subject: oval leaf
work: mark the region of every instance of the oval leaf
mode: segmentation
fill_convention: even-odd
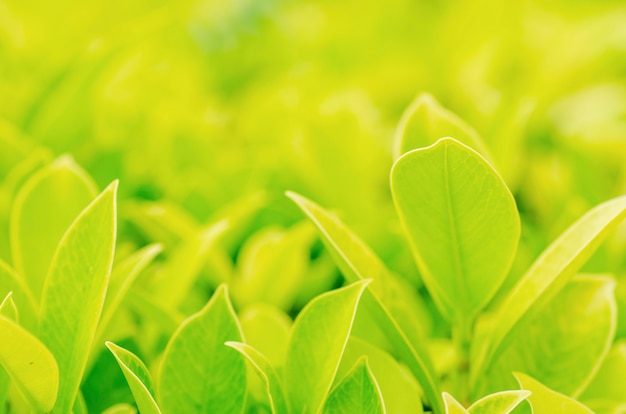
[[[59,370],[54,357],[46,347],[38,339],[8,318],[0,315],[0,337],[4,339],[0,340],[0,363],[11,379],[34,409],[40,412],[50,412],[55,405],[59,383]]]
[[[529,376],[521,373],[515,373],[514,375],[522,389],[530,391],[531,395],[527,397],[534,414],[551,414],[556,413],[579,414],[594,414],[591,410],[578,401],[552,390]]]
[[[142,414],[160,414],[161,412],[153,396],[152,383],[149,371],[140,359],[135,355],[129,351],[111,342],[106,342],[106,346],[111,352],[119,365],[130,388],[138,408]]]
[[[368,281],[361,281],[346,287],[322,294],[311,301],[299,314],[293,325],[287,351],[285,367],[285,382],[291,411],[305,414],[310,413],[317,414],[325,401],[332,385],[351,330],[359,301]]]
[[[484,158],[471,149],[453,139],[445,138],[430,147],[411,151],[396,161],[391,172],[391,186],[395,204],[407,234],[424,281],[435,301],[445,316],[456,325],[465,324],[487,304],[502,283],[510,267],[517,248],[520,232],[520,223],[514,199],[503,180]]]
[[[36,298],[40,298],[45,279],[58,244],[67,229],[77,216],[98,193],[92,179],[69,157],[61,157],[48,167],[38,172],[27,181],[17,194],[13,207],[10,225],[10,232],[13,263],[18,273],[24,277]]]
[[[355,366],[338,384],[332,391],[329,396],[324,407],[324,414],[350,414],[354,413],[371,414],[383,414],[385,411],[379,386],[370,369],[366,358],[364,357],[359,360]]]
[[[74,221],[61,240],[51,264],[43,292],[40,325],[40,338],[48,347],[56,358],[61,375],[58,398],[55,409],[64,413],[70,411],[74,403],[94,338],[101,313],[113,261],[116,231],[116,200],[117,182],[114,182],[95,199]]]
[[[239,353],[223,344],[228,341],[242,342],[241,329],[229,299],[226,286],[221,285],[204,308],[184,321],[171,338],[164,353],[158,384],[159,405],[164,413],[210,413],[215,414],[224,413],[232,414],[244,412],[246,396],[246,365]]]

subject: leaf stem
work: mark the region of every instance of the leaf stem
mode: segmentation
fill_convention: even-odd
[[[458,401],[462,403],[466,408],[470,405],[469,394],[470,396],[469,383],[469,376],[470,364],[469,355],[472,336],[473,317],[461,317],[453,327],[452,332],[452,340],[455,345],[457,352],[457,359],[456,370],[454,374],[454,383],[455,393]]]

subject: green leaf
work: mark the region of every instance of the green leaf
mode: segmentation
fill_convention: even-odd
[[[370,414],[382,414],[386,413],[383,403],[381,392],[377,382],[372,372],[369,367],[366,357],[362,357],[353,368],[338,384],[331,392],[325,404],[323,412],[326,414],[342,413],[349,414],[355,413]]]
[[[380,387],[386,412],[396,414],[411,414],[422,413],[423,409],[420,397],[421,391],[416,381],[409,371],[384,350],[353,336],[349,340],[344,353],[337,375],[340,379],[352,368],[361,357],[366,356],[370,368]]]
[[[104,411],[103,410],[102,414],[136,414],[137,410],[133,406],[128,404],[123,403],[121,404],[117,404],[108,408]]]
[[[583,401],[592,400],[604,400],[616,402],[622,404],[626,404],[626,340],[622,339],[614,345],[602,363],[592,380],[579,398]]]
[[[19,319],[18,310],[12,296],[13,296],[13,292],[9,292],[0,304],[0,315],[1,315],[11,320],[19,323]]]
[[[39,412],[48,412],[52,410],[57,399],[57,393],[59,386],[59,370],[54,357],[42,342],[16,323],[0,314],[0,338],[4,338],[0,342],[0,363],[10,378],[33,408]]]
[[[12,300],[14,300],[17,307],[20,311],[20,323],[28,329],[35,328],[37,323],[37,304],[30,291],[23,279],[18,276],[9,266],[0,260],[0,296],[5,296],[12,291]]]
[[[579,277],[572,280],[559,294],[537,313],[527,314],[512,333],[514,339],[511,345],[491,366],[482,381],[488,390],[509,389],[516,385],[509,374],[514,371],[524,372],[551,388],[566,395],[577,396],[586,385],[609,350],[615,333],[616,325],[616,305],[613,293],[615,284],[613,279],[602,277]]]
[[[591,410],[578,401],[552,390],[529,376],[521,373],[514,373],[515,377],[522,389],[530,391],[531,395],[527,398],[532,408],[534,414],[551,414],[556,413],[579,414],[594,414]]]
[[[531,394],[529,391],[521,390],[513,390],[494,393],[480,399],[470,406],[468,410],[469,414],[509,414],[514,409]]]
[[[477,132],[456,115],[440,105],[432,95],[425,93],[418,96],[403,114],[395,134],[393,153],[395,160],[410,150],[426,147],[431,145],[441,138],[452,137],[481,153],[487,160],[491,159],[487,149]]]
[[[520,223],[514,199],[503,180],[484,158],[471,149],[453,139],[445,138],[427,148],[410,151],[395,162],[391,172],[391,185],[394,201],[412,247],[414,255],[424,281],[437,305],[447,319],[457,325],[467,324],[489,301],[502,283],[511,265],[516,251],[520,233]]]
[[[281,310],[269,305],[261,304],[257,304],[246,308],[240,313],[239,318],[246,342],[267,357],[270,362],[275,366],[280,366],[284,365],[284,360],[287,348],[287,345],[292,324],[290,317]]]
[[[427,350],[421,341],[409,341],[404,326],[400,326],[395,314],[391,313],[388,306],[393,304],[396,300],[395,289],[390,287],[388,271],[378,257],[336,217],[306,198],[294,193],[286,193],[302,210],[312,221],[318,229],[324,242],[328,248],[347,281],[353,283],[360,280],[369,279],[373,281],[366,291],[363,297],[364,306],[378,325],[395,349],[401,360],[406,364],[417,379],[424,392],[426,399],[436,413],[443,413],[443,406],[435,373]]]
[[[252,366],[264,384],[270,406],[273,414],[288,414],[287,404],[281,384],[280,379],[270,362],[265,356],[249,345],[237,342],[226,342],[226,345],[231,347],[241,353]]]
[[[117,361],[130,388],[138,408],[142,414],[160,414],[161,412],[154,398],[154,393],[150,374],[148,370],[141,360],[135,355],[129,351],[111,342],[106,342],[106,346],[111,352]]]
[[[496,313],[488,338],[487,347],[474,359],[470,374],[470,382],[474,388],[488,366],[502,354],[510,344],[513,337],[510,333],[528,311],[536,312],[560,291],[590,257],[608,235],[613,232],[626,215],[626,195],[604,203],[594,208],[569,227],[566,231],[545,250],[507,296]]]
[[[204,308],[199,312],[186,319],[170,339],[164,354],[158,384],[159,405],[164,413],[240,413],[244,411],[246,396],[246,365],[239,353],[223,344],[228,341],[242,342],[241,329],[229,299],[226,285],[221,285]]]
[[[3,316],[8,319],[17,322],[18,320],[18,310],[12,298],[12,292],[9,292],[0,305],[0,316]],[[0,414],[6,414],[6,402],[9,394],[10,378],[4,369],[0,366]]]
[[[116,200],[117,182],[114,182],[97,197],[75,220],[62,238],[52,261],[43,291],[40,325],[40,338],[48,347],[56,358],[61,375],[58,398],[55,409],[62,413],[69,412],[73,406],[92,345],[101,313],[112,265],[116,235]]]
[[[40,298],[45,279],[58,244],[68,227],[79,213],[87,206],[97,193],[95,185],[89,176],[68,157],[61,157],[48,167],[38,172],[27,181],[17,194],[12,212],[10,227],[10,236],[14,266],[27,282],[36,298]]]
[[[470,414],[453,396],[446,392],[442,393],[445,406],[445,414]]]
[[[315,298],[300,312],[293,325],[287,351],[284,373],[287,394],[291,411],[303,414],[311,413],[316,414],[320,412],[330,390],[350,334],[359,301],[369,281],[360,281],[346,287],[325,293]]]

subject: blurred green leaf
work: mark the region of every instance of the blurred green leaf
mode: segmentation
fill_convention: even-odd
[[[592,379],[580,397],[581,401],[585,401],[604,400],[608,402],[613,402],[617,405],[626,405],[626,341],[620,340],[614,344]]]
[[[356,364],[335,387],[331,392],[324,406],[323,412],[328,414],[341,413],[348,414],[352,413],[375,414],[382,414],[386,413],[380,389],[376,380],[372,372],[369,367],[366,357],[362,357]]]
[[[516,390],[514,391],[505,391],[494,393],[482,398],[474,403],[467,409],[470,414],[508,414],[514,410],[517,406],[531,394],[530,392],[522,390],[520,391]]]
[[[529,376],[521,373],[514,373],[515,377],[520,385],[522,389],[530,391],[531,395],[527,397],[534,414],[551,414],[555,412],[573,414],[592,414],[593,412],[581,403],[571,398],[552,390]]]

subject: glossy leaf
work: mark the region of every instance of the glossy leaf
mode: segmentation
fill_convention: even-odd
[[[138,408],[142,414],[160,414],[161,412],[154,398],[154,392],[150,374],[148,370],[141,360],[135,355],[129,351],[111,342],[107,342],[106,345],[113,355],[119,365],[130,388]]]
[[[396,207],[412,247],[413,253],[425,283],[439,308],[449,321],[454,321],[455,325],[466,323],[488,303],[504,280],[516,252],[520,231],[520,223],[514,199],[503,180],[484,158],[468,147],[453,139],[446,138],[438,141],[430,147],[411,151],[397,160],[391,171],[391,187]]]
[[[41,412],[50,412],[55,405],[59,383],[59,370],[53,355],[40,340],[25,330],[16,323],[0,314],[0,335],[3,339],[0,343],[0,363],[18,389],[36,411]]]
[[[384,407],[381,393],[378,384],[367,363],[367,359],[363,356],[354,367],[337,385],[331,392],[325,404],[323,412],[326,414],[349,414],[353,413],[372,414],[382,414],[386,412]]]
[[[317,414],[327,397],[334,379],[350,333],[359,301],[368,281],[361,281],[340,289],[324,293],[311,301],[300,313],[294,323],[289,341],[284,371],[286,390],[292,412]]]
[[[58,399],[54,410],[61,412],[68,412],[74,403],[94,338],[101,313],[112,265],[116,235],[116,198],[117,182],[114,182],[95,199],[74,221],[61,240],[53,259],[43,292],[40,325],[40,339],[46,344],[57,360],[61,376]]]
[[[239,324],[229,299],[226,285],[221,285],[203,309],[185,320],[171,338],[165,351],[158,380],[157,392],[159,405],[164,413],[224,413],[233,414],[243,412],[246,402],[246,368],[244,360],[237,351],[224,345],[228,341],[241,342],[243,338]]]
[[[68,157],[61,157],[48,167],[38,172],[27,181],[18,193],[14,203],[10,225],[11,246],[14,266],[27,282],[36,298],[40,298],[43,286],[59,241],[75,218],[90,202],[98,194],[95,185],[90,177]]]
[[[511,388],[515,385],[509,374],[514,371],[523,371],[552,389],[567,395],[577,396],[588,382],[609,349],[614,336],[616,325],[616,305],[613,293],[615,282],[610,278],[580,277],[572,280],[556,297],[539,312],[525,316],[513,333],[514,341],[487,373],[482,382],[486,385],[488,391]]]
[[[252,366],[257,374],[264,383],[268,399],[273,414],[288,414],[287,403],[281,383],[280,378],[271,364],[265,356],[249,345],[243,343],[233,342],[226,342],[226,345],[231,347],[241,353]]]
[[[469,414],[508,414],[513,410],[532,393],[528,391],[522,390],[515,390],[511,391],[505,391],[494,393],[480,399],[470,406],[468,410]]]
[[[433,96],[427,93],[419,95],[405,111],[400,121],[395,134],[393,152],[394,160],[411,150],[430,146],[441,138],[452,137],[481,153],[485,158],[490,159],[487,149],[477,132],[455,114],[440,105]]]
[[[557,392],[549,388],[527,375],[520,373],[513,374],[523,390],[531,391],[531,395],[527,398],[532,408],[534,414],[548,414],[557,413],[580,414],[594,414],[591,410],[578,401]]]
[[[294,193],[286,193],[295,202],[317,227],[324,242],[333,256],[338,266],[347,280],[353,283],[359,280],[369,279],[373,281],[366,291],[363,297],[363,304],[395,349],[402,361],[406,364],[417,379],[423,389],[427,401],[433,408],[436,413],[443,413],[443,403],[440,396],[439,388],[429,355],[427,350],[421,342],[410,341],[394,315],[390,311],[388,306],[393,304],[396,299],[395,294],[396,290],[390,287],[388,272],[384,265],[374,253],[336,217],[306,198]]]
[[[537,311],[560,291],[590,257],[608,235],[613,231],[626,216],[626,195],[604,203],[594,208],[574,223],[556,240],[545,250],[507,296],[497,312],[490,332],[487,347],[475,358],[470,378],[474,387],[486,368],[502,354],[510,344],[513,337],[511,333],[528,311]]]

